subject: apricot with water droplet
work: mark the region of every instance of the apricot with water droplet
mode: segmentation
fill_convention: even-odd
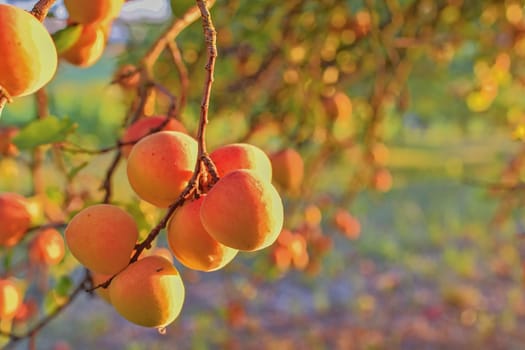
[[[164,327],[173,322],[180,313],[185,297],[185,289],[179,273],[175,267],[164,257],[156,256],[148,256],[128,266],[125,270],[118,274],[109,286],[110,298],[117,312],[129,321],[145,327]]]

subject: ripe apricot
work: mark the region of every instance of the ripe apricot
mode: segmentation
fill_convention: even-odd
[[[122,143],[128,143],[137,141],[150,134],[152,130],[159,128],[164,123],[166,123],[162,129],[164,131],[178,131],[183,133],[187,133],[187,130],[181,122],[175,119],[162,116],[153,116],[142,118],[135,122],[127,128],[121,140]],[[133,145],[131,144],[121,146],[121,151],[125,157],[128,157]]]
[[[60,57],[73,65],[81,67],[88,67],[94,64],[99,60],[103,53],[106,45],[106,30],[98,23],[97,23],[83,25],[81,34],[78,40],[69,48],[60,54]]]
[[[74,22],[84,24],[98,22],[105,22],[110,21],[117,17],[125,0],[92,0],[88,1],[80,0],[64,0],[64,4],[69,14],[70,19]]]
[[[65,247],[64,240],[60,232],[52,228],[48,228],[40,231],[31,242],[29,249],[29,258],[34,263],[48,265],[54,265],[60,262],[63,258],[65,254]]]
[[[22,297],[20,292],[16,285],[12,280],[8,279],[0,279],[0,319],[10,319],[14,317],[18,309],[22,303]]]
[[[28,208],[28,204],[25,198],[15,193],[4,193],[0,195],[0,245],[9,247],[15,245],[29,228],[31,221],[31,217]]]
[[[168,248],[160,247],[155,247],[149,251],[150,255],[159,256],[163,257],[172,263],[173,263],[174,259],[172,254],[170,250]]]
[[[113,276],[111,275],[98,273],[91,270],[91,274],[93,282],[93,286],[97,286],[105,282],[110,278]],[[108,303],[111,304],[110,294],[109,292],[109,288],[104,288],[100,287],[95,290],[96,293],[104,300]]]
[[[377,169],[373,176],[371,185],[373,189],[374,189],[381,192],[388,192],[392,187],[393,179],[391,174],[389,170],[385,168],[379,168],[381,169]]]
[[[119,68],[115,73],[113,77],[113,81],[123,88],[123,89],[130,90],[136,89],[140,83],[140,73],[137,69],[137,67],[132,64],[125,64]]]
[[[269,158],[260,148],[246,143],[238,143],[234,144],[228,144],[214,150],[210,155],[217,169],[218,175],[221,177],[234,170],[241,169],[247,169],[255,171],[269,181],[271,181],[272,175],[272,166]]]
[[[175,201],[183,190],[192,176],[197,156],[197,142],[188,135],[175,131],[161,131],[145,137],[133,146],[128,158],[127,167],[127,172],[129,183],[138,196],[144,200],[158,207],[167,207]]]
[[[216,240],[206,231],[201,222],[200,215],[200,211],[205,195],[191,202],[186,203],[176,211],[170,220],[167,231],[167,237],[169,245],[176,258],[184,265],[189,268],[196,270],[207,271],[213,271],[222,268],[232,260],[237,254],[237,250],[226,246],[220,243]]]
[[[200,215],[203,226],[210,235],[221,243],[232,248],[245,251],[253,251],[265,248],[273,243],[277,238],[283,226],[283,206],[281,198],[270,182],[251,170],[234,170],[227,174],[217,182],[207,194],[201,206]]]
[[[65,229],[66,242],[69,248],[78,261],[89,269],[99,273],[112,275],[122,270],[128,263],[138,237],[138,229],[132,216],[117,206],[105,204],[99,204],[85,208],[74,216]]]
[[[361,230],[361,226],[359,220],[353,216],[347,211],[343,209],[338,209],[334,216],[334,223],[337,228],[347,237],[351,239],[356,239],[359,237]]]
[[[284,189],[291,192],[298,191],[303,181],[304,171],[304,163],[300,154],[295,150],[291,148],[287,148],[271,155],[270,158],[273,170],[273,175],[274,181]]]
[[[110,298],[117,312],[129,321],[145,327],[163,327],[174,321],[181,311],[185,295],[184,285],[177,269],[164,257],[156,256],[148,256],[128,266],[125,270],[118,274],[109,286]]]
[[[57,67],[57,53],[52,38],[42,23],[29,13],[20,8],[5,4],[0,4],[0,85],[10,97],[15,97],[29,95],[48,83],[54,75]]]

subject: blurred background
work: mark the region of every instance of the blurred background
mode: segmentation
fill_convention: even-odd
[[[524,348],[525,305],[522,259],[525,255],[523,209],[525,113],[525,19],[522,1],[422,0],[295,0],[285,1],[217,1],[211,11],[217,31],[218,55],[213,86],[207,139],[209,151],[225,143],[244,142],[255,144],[270,154],[289,148],[298,152],[304,162],[304,177],[299,185],[280,189],[285,205],[285,236],[271,247],[257,253],[241,253],[224,270],[208,273],[192,271],[177,263],[188,293],[180,317],[162,333],[125,322],[102,298],[84,293],[37,335],[37,349],[116,349],[498,349]],[[64,62],[47,88],[51,116],[77,124],[66,142],[92,150],[113,146],[123,132],[122,123],[136,94],[111,82],[117,69],[126,63],[137,64],[170,22],[181,17],[194,1],[133,0],[126,3],[114,24],[104,54],[94,66],[82,69]],[[66,179],[58,169],[55,147],[44,146],[45,194],[58,208],[68,201],[69,214],[104,197],[99,187],[114,153],[63,152],[59,157],[71,176]],[[196,134],[207,55],[199,20],[180,33],[176,40],[190,80],[187,88],[169,53],[159,56],[153,77],[176,97],[186,94],[187,104],[179,117],[192,136]],[[39,273],[40,279],[25,281],[28,296],[39,302],[35,319],[53,309],[81,276],[83,271],[69,253],[61,264]],[[124,207],[135,216],[144,238],[164,212],[136,198],[125,177],[125,162],[119,163],[114,177],[112,202]],[[0,190],[32,195],[30,152],[22,148],[18,154],[0,156]],[[6,106],[0,126],[23,128],[35,119],[36,105],[31,95]],[[52,33],[64,27],[67,13],[59,0],[44,23]],[[153,96],[144,114],[166,115],[169,102],[165,96]],[[7,259],[23,259],[25,247],[0,252]],[[29,10],[35,1],[8,1]],[[40,207],[35,203],[36,222],[43,217]],[[156,245],[167,247],[165,236],[161,234]],[[28,348],[24,340],[13,348]]]

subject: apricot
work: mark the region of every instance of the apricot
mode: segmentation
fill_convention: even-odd
[[[5,4],[0,4],[0,87],[4,89],[8,96],[15,97],[29,95],[47,84],[55,74],[58,60],[55,45],[50,35],[42,23],[29,13],[20,8]]]
[[[304,163],[300,154],[295,150],[291,148],[287,148],[275,153],[270,156],[273,172],[274,181],[285,190],[292,192],[298,191],[303,181],[304,173]]]
[[[113,276],[111,275],[98,273],[91,270],[91,274],[93,282],[93,286],[97,286],[105,282]],[[109,292],[109,288],[104,288],[100,287],[95,290],[95,291],[98,295],[99,296],[108,303],[111,304],[110,294]]]
[[[39,231],[31,243],[29,249],[29,257],[32,262],[37,264],[52,265],[58,264],[63,258],[65,254],[65,247],[64,240],[60,232],[52,228],[49,228]]]
[[[161,131],[145,137],[133,146],[128,158],[127,167],[127,172],[129,183],[138,196],[142,199],[158,207],[167,207],[175,201],[186,186],[188,181],[192,176],[197,157],[197,142],[189,136],[183,133],[175,131]]]
[[[31,217],[28,208],[28,204],[25,198],[15,193],[1,193],[0,198],[0,245],[10,247],[16,244],[22,237],[29,228],[31,223]]]
[[[210,235],[222,244],[235,249],[246,251],[253,251],[262,249],[272,244],[277,238],[283,226],[283,205],[280,197],[276,190],[267,179],[250,170],[241,169],[228,173],[215,184],[205,197],[201,206],[200,215],[203,226]]]
[[[205,195],[191,202],[186,203],[176,211],[170,220],[167,231],[167,239],[172,252],[179,261],[187,267],[195,270],[206,271],[212,271],[220,269],[230,262],[237,254],[237,250],[226,246],[220,243],[216,240],[206,231],[201,222],[200,215],[200,211]]]
[[[124,89],[129,90],[134,90],[139,86],[141,77],[140,78],[140,73],[137,69],[137,67],[132,64],[125,64],[119,68],[115,73],[113,77],[113,82],[117,83],[120,86]]]
[[[22,303],[22,298],[21,293],[14,282],[9,279],[0,279],[0,319],[10,319],[14,317]]]
[[[210,155],[217,169],[218,175],[221,177],[234,170],[243,169],[247,169],[255,171],[269,181],[271,181],[272,175],[272,166],[269,158],[260,148],[246,143],[237,143],[233,144],[228,144],[214,150]]]
[[[78,40],[70,47],[59,55],[60,57],[73,65],[81,67],[87,67],[91,66],[97,62],[103,54],[106,44],[106,30],[98,23],[97,23],[83,25],[81,34]]]
[[[359,237],[361,230],[361,226],[359,220],[352,215],[347,211],[343,209],[338,209],[334,216],[334,224],[344,235],[350,239],[356,239]]]
[[[97,22],[105,22],[113,20],[118,16],[125,1],[123,0],[92,0],[88,1],[80,0],[64,0],[64,4],[69,14],[70,19],[74,22],[85,24]]]
[[[168,119],[167,123],[162,129],[162,131],[178,131],[183,133],[187,133],[187,130],[181,122],[175,119],[164,116],[153,116],[142,118],[135,122],[127,128],[121,140],[122,143],[128,143],[137,141],[150,134],[152,130],[159,128]],[[131,144],[121,146],[122,152],[125,157],[128,157],[133,145]]]
[[[149,251],[151,256],[152,255],[159,256],[163,257],[172,263],[173,263],[174,259],[172,254],[170,250],[168,248],[160,247],[155,247]]]
[[[383,192],[387,192],[392,188],[393,180],[392,176],[389,170],[385,168],[379,168],[381,169],[377,169],[373,175],[371,184],[372,188],[378,191]]]
[[[174,321],[181,311],[185,295],[183,282],[177,269],[164,257],[156,256],[147,256],[129,266],[119,274],[115,278],[109,286],[110,298],[117,312],[129,321],[145,327],[163,327]]]
[[[113,275],[117,273],[127,266],[138,237],[138,231],[137,226],[132,216],[117,206],[106,204],[99,204],[85,208],[74,216],[65,229],[66,242],[71,252],[79,262],[89,269],[97,273]]]

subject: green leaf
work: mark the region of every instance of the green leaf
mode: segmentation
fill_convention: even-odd
[[[68,296],[71,289],[73,285],[73,283],[72,279],[68,276],[62,276],[57,282],[57,283],[54,289],[55,290],[57,295],[61,297],[65,297]]]
[[[64,52],[74,45],[80,37],[82,32],[83,26],[79,24],[75,24],[66,27],[63,29],[56,32],[52,35],[58,53],[60,54]]]
[[[13,140],[13,143],[20,149],[31,149],[40,145],[63,141],[67,136],[70,133],[76,128],[76,124],[68,118],[60,119],[53,116],[49,116],[44,119],[40,119],[32,122],[22,129]]]
[[[73,180],[74,178],[78,173],[79,172],[89,164],[89,163],[90,162],[86,161],[74,167],[68,172],[67,177],[69,180]]]

